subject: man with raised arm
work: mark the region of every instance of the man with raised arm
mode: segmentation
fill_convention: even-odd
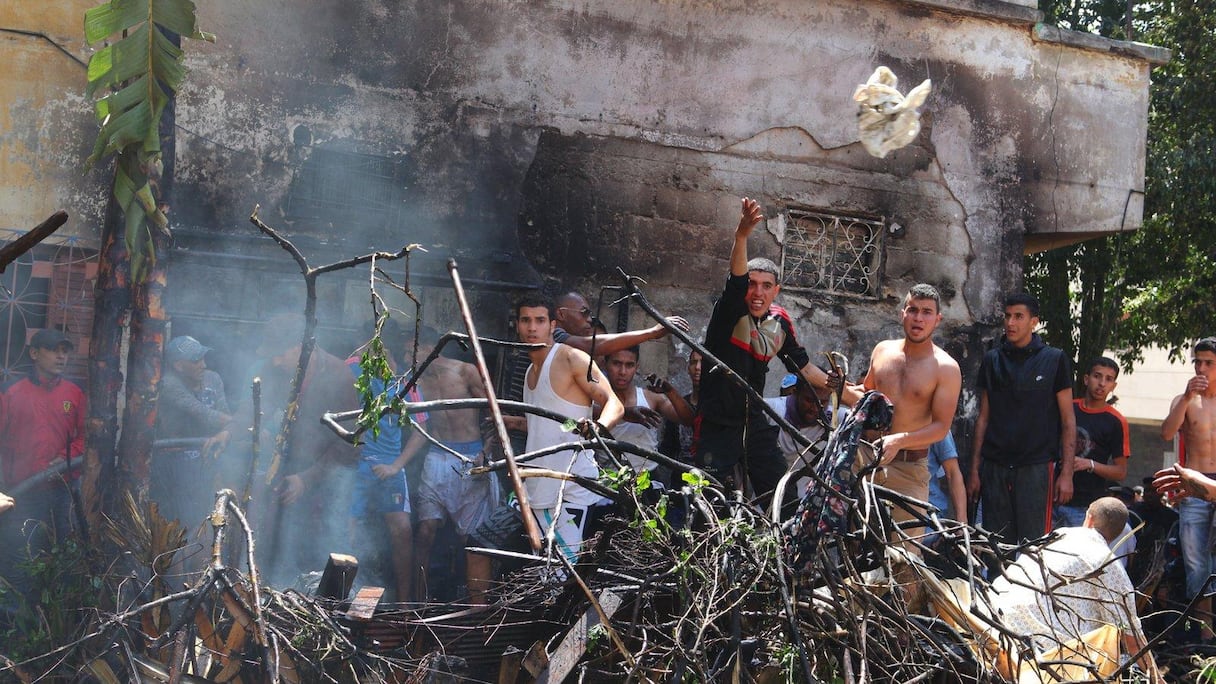
[[[1200,339],[1194,347],[1192,360],[1195,373],[1188,381],[1184,392],[1173,399],[1170,411],[1162,424],[1161,437],[1170,442],[1181,432],[1187,468],[1212,476],[1216,471],[1216,336]],[[1212,639],[1214,635],[1212,620],[1209,578],[1216,565],[1212,545],[1211,526],[1216,507],[1212,501],[1192,496],[1178,502],[1180,541],[1186,576],[1187,597],[1203,596],[1196,604],[1196,614],[1202,617],[1201,638]]]
[[[879,342],[872,353],[869,369],[863,381],[866,390],[878,390],[890,399],[894,407],[891,431],[876,443],[877,453],[884,465],[877,473],[876,483],[921,501],[928,501],[930,476],[927,457],[931,446],[949,435],[961,388],[961,374],[958,363],[932,341],[932,334],[942,318],[939,293],[933,286],[921,283],[913,286],[904,298],[901,316],[904,338]],[[912,514],[900,506],[891,511],[895,523],[913,519]]]
[[[637,346],[644,342],[662,339],[669,334],[669,330],[660,323],[644,329],[619,333],[601,333],[593,335],[593,326],[594,314],[585,298],[576,292],[570,291],[557,298],[554,337],[555,342],[572,346],[584,352],[601,356],[606,356],[621,350]],[[679,329],[686,332],[689,328],[687,321],[680,316],[668,316],[667,321]]]
[[[824,388],[834,383],[826,373],[810,362],[808,354],[798,341],[788,312],[772,303],[780,290],[778,266],[766,258],[748,259],[747,239],[765,218],[757,201],[743,197],[739,223],[736,228],[730,259],[730,272],[722,294],[715,305],[705,336],[705,348],[738,374],[761,396],[770,360],[778,356],[790,371],[801,374],[813,387]],[[733,487],[744,489],[744,476],[759,497],[771,494],[787,467],[777,444],[778,428],[767,420],[759,400],[753,400],[743,388],[737,386],[725,373],[708,368],[703,372],[696,435],[696,458],[714,475]],[[845,387],[845,402],[852,405],[858,397],[855,388]]]

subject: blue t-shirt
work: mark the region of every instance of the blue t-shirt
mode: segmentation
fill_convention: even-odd
[[[928,457],[928,467],[930,475],[929,490],[929,503],[945,513],[950,513],[950,502],[948,494],[943,488],[941,480],[945,474],[943,465],[945,461],[957,459],[958,454],[952,435],[949,431],[945,438],[930,447]]]
[[[403,437],[404,430],[401,425],[401,416],[393,413],[387,413],[379,420],[379,434],[373,438],[369,433],[365,433],[361,447],[361,458],[377,464],[390,464],[400,456],[405,441]],[[398,377],[387,384],[379,378],[371,378],[371,388],[380,396],[395,395],[400,389],[405,379]],[[358,357],[350,357],[346,363],[355,378],[361,377],[362,371]],[[415,386],[406,395],[406,400],[412,402],[423,401],[420,393]],[[426,422],[427,418],[425,413],[414,414],[414,420],[421,424]]]

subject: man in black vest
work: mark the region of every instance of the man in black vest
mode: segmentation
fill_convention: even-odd
[[[1051,506],[1067,504],[1072,497],[1075,441],[1071,362],[1059,349],[1046,345],[1034,331],[1039,323],[1039,301],[1032,295],[1021,293],[1007,296],[1004,302],[1004,339],[998,347],[988,351],[982,361],[977,382],[980,401],[967,488],[970,501],[981,501],[985,528],[997,532],[1005,542],[1016,543],[1040,537],[1051,529]]]

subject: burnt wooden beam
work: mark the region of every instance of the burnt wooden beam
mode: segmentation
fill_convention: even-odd
[[[510,646],[505,650],[501,656],[499,671],[497,680],[497,684],[516,684],[518,680],[522,666],[523,661],[526,653],[520,649],[514,646]]]
[[[31,230],[0,249],[0,273],[3,273],[6,267],[52,234],[66,223],[68,216],[67,211],[59,210]]]
[[[318,597],[339,601],[344,601],[348,597],[359,569],[359,562],[354,556],[337,553],[330,553],[326,565],[316,591]]]
[[[585,653],[590,632],[595,627],[601,624],[600,611],[592,608],[587,610],[582,619],[573,626],[550,656],[547,668],[538,675],[536,680],[537,684],[560,684],[575,668]],[[605,617],[611,618],[624,602],[623,597],[611,591],[603,591],[599,597],[599,603]]]

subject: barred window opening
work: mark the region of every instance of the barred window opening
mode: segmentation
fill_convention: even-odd
[[[841,215],[801,209],[788,209],[785,213],[784,239],[782,249],[783,289],[814,291],[877,298],[880,292],[883,243],[886,227],[883,221],[870,218]]]

